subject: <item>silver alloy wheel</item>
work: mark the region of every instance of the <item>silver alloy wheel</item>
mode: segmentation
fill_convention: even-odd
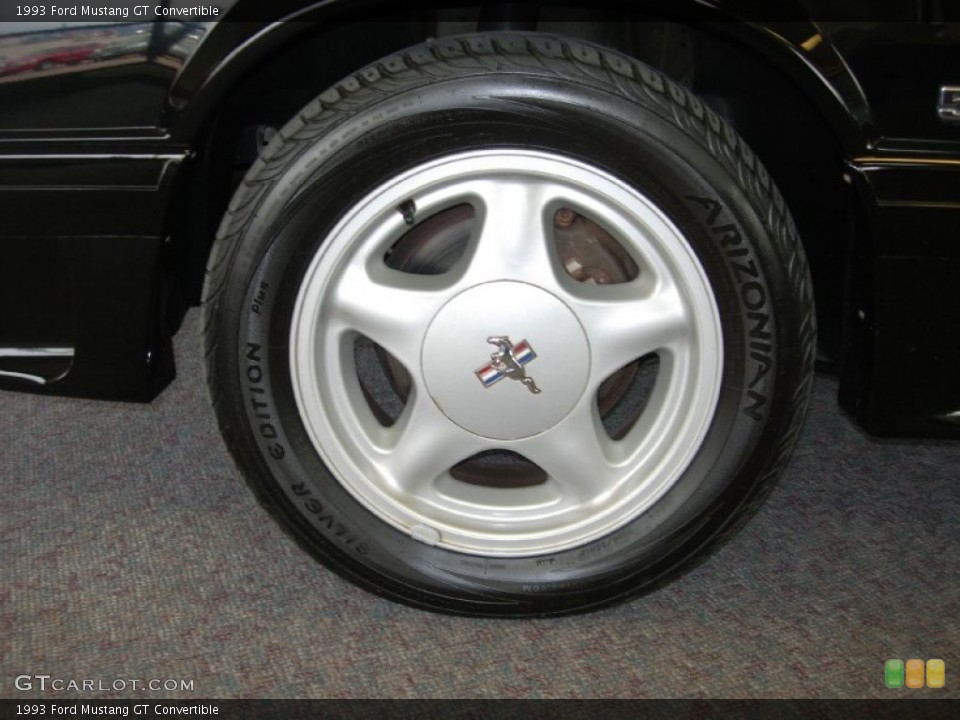
[[[290,337],[291,376],[298,409],[314,448],[344,487],[377,517],[418,540],[450,550],[483,556],[520,557],[567,550],[607,535],[646,511],[673,486],[696,454],[711,423],[719,394],[723,359],[719,315],[706,273],[674,224],[643,195],[603,171],[577,160],[545,152],[499,149],[457,154],[423,164],[381,185],[350,209],[322,244],[306,272],[295,306]],[[610,286],[576,282],[563,266],[549,229],[556,211],[568,207],[597,220],[626,249],[641,271],[634,279]],[[472,205],[477,221],[462,255],[447,271],[434,275],[411,274],[389,267],[384,257],[414,223],[461,204]],[[660,358],[656,383],[640,417],[621,439],[612,439],[602,426],[596,398],[601,384],[626,365],[653,352]],[[376,417],[364,396],[353,347],[357,336],[368,337],[402,365],[412,384],[400,417],[388,426]],[[493,487],[458,481],[449,470],[466,459],[490,450],[510,450],[544,469],[547,481],[526,487]],[[477,374],[496,351],[496,336],[531,349],[534,359],[522,367],[539,392],[523,382],[503,381],[486,387]]]

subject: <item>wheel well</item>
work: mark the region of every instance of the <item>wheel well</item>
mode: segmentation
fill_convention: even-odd
[[[600,17],[592,9],[542,7],[536,30],[572,36],[621,50],[657,68],[691,88],[732,124],[762,160],[780,188],[794,216],[810,262],[817,302],[821,352],[831,360],[840,358],[845,272],[851,245],[852,192],[843,182],[843,152],[838,138],[812,100],[797,85],[758,53],[736,40],[699,25],[649,19]],[[203,149],[182,185],[180,222],[172,260],[182,297],[191,305],[199,299],[207,256],[220,219],[237,184],[269,136],[327,86],[381,57],[431,38],[474,31],[485,22],[479,6],[441,10],[429,18],[404,21],[391,18],[323,26],[275,54],[239,81],[205,126],[196,146]]]

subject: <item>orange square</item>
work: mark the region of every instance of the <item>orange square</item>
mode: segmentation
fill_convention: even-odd
[[[924,685],[924,669],[925,665],[923,660],[919,659],[908,659],[905,664],[906,676],[905,683],[908,688],[922,688]]]

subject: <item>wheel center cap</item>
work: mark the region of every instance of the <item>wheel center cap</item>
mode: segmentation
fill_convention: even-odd
[[[452,422],[477,435],[494,440],[514,440],[536,435],[556,425],[575,407],[584,392],[589,374],[590,357],[588,341],[583,328],[571,310],[556,296],[534,285],[513,281],[496,281],[469,288],[446,303],[433,318],[423,341],[421,364],[426,387],[437,406]]]

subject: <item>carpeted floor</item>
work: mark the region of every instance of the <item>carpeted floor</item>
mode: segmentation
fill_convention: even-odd
[[[178,337],[179,380],[147,407],[0,393],[0,473],[2,477],[0,669],[4,697],[57,699],[414,697],[418,698],[861,697],[960,697],[960,443],[878,443],[863,436],[835,407],[835,382],[819,378],[811,414],[794,458],[774,494],[746,530],[701,566],[660,592],[611,610],[576,618],[521,622],[460,619],[426,614],[370,596],[314,564],[269,520],[240,480],[218,436],[201,377],[195,311]],[[885,659],[945,659],[945,689],[891,690],[883,686]],[[33,678],[33,691],[18,691],[14,679],[22,675],[114,685],[123,690],[51,692]],[[160,691],[133,690],[132,681],[160,680]],[[187,690],[162,690],[168,680],[186,680]]]

